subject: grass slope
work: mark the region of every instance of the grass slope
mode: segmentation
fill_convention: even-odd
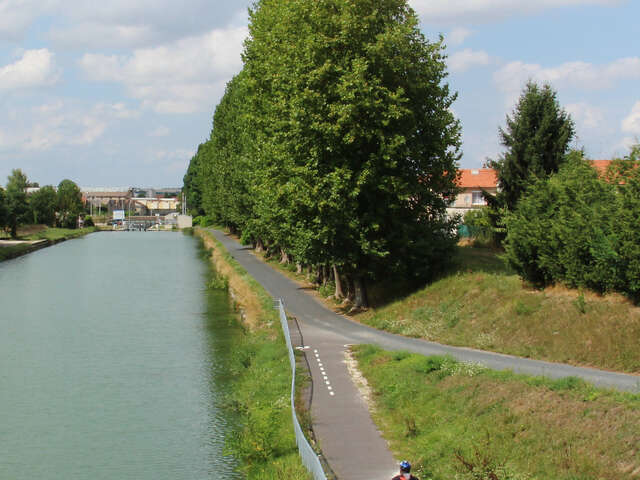
[[[618,295],[601,296],[558,287],[540,291],[526,287],[519,277],[509,270],[502,259],[491,250],[469,247],[458,247],[455,267],[439,280],[410,295],[357,315],[356,320],[374,327],[396,333],[452,345],[465,346],[521,356],[633,373],[640,373],[640,308]]]
[[[572,378],[556,381],[497,372],[459,363],[447,357],[425,357],[404,352],[386,352],[371,346],[355,347],[355,355],[373,393],[374,417],[390,444],[396,458],[407,458],[411,460],[419,477],[423,480],[476,479],[507,480],[528,479],[583,480],[592,479],[631,480],[640,478],[640,396],[598,390]]]
[[[293,431],[290,402],[291,374],[286,346],[272,298],[228,253],[220,243],[207,231],[196,229],[196,233],[203,239],[205,245],[211,252],[212,263],[223,279],[214,283],[213,287],[228,286],[242,311],[245,334],[238,342],[235,355],[230,369],[235,380],[231,391],[227,393],[226,404],[240,415],[242,428],[227,440],[228,452],[241,462],[240,470],[250,479],[310,479],[309,474],[301,462],[298,452]]]

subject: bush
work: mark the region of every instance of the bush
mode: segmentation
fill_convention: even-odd
[[[463,225],[467,227],[469,236],[477,243],[485,245],[493,244],[493,228],[489,216],[489,211],[485,208],[478,209],[470,210],[465,213],[463,220]]]
[[[636,297],[640,291],[640,233],[637,228],[637,219],[640,215],[640,174],[637,169],[630,169],[622,181],[613,182],[602,179],[580,153],[573,153],[558,173],[547,180],[537,180],[527,190],[514,211],[507,215],[506,222],[508,232],[505,247],[510,264],[527,280],[538,286],[561,282],[573,287],[585,287],[601,292],[616,290]]]
[[[95,226],[94,222],[91,216],[87,216],[84,220],[84,226],[87,227],[91,227]]]

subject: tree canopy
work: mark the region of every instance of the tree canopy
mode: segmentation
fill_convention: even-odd
[[[58,221],[61,226],[68,228],[75,228],[78,216],[82,213],[83,209],[82,194],[78,186],[71,180],[65,179],[60,182],[57,189],[57,203]]]
[[[10,230],[12,238],[17,237],[17,226],[25,221],[29,208],[27,202],[27,195],[26,191],[28,184],[27,176],[19,169],[13,169],[11,175],[8,176],[8,180],[6,188],[7,224]]]
[[[359,294],[355,303],[366,304],[364,281],[391,274],[423,278],[434,274],[448,258],[454,241],[452,223],[446,217],[444,195],[454,191],[460,147],[460,128],[450,109],[455,98],[444,81],[447,75],[442,40],[428,42],[418,29],[418,18],[405,0],[289,0],[259,0],[250,11],[249,37],[245,44],[243,71],[231,81],[214,115],[211,139],[197,153],[189,168],[202,178],[189,178],[190,185],[201,185],[204,212],[240,232],[245,240],[280,252],[284,261],[293,259],[299,264],[329,268],[343,273]]]
[[[51,226],[53,226],[56,220],[57,193],[53,186],[46,185],[30,195],[30,204],[33,215],[33,224],[45,224]]]

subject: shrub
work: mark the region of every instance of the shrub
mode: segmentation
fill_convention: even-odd
[[[560,282],[576,287],[587,287],[604,292],[619,286],[619,261],[615,249],[616,241],[610,225],[614,221],[616,197],[614,186],[600,179],[594,169],[583,159],[581,153],[571,154],[568,161],[557,174],[547,179],[539,179],[529,187],[514,211],[506,216],[507,236],[505,247],[510,264],[527,280],[539,286]]]
[[[476,209],[467,211],[463,219],[463,223],[467,228],[470,236],[475,242],[483,244],[489,244],[493,243],[493,228],[489,216],[489,211],[485,208]]]

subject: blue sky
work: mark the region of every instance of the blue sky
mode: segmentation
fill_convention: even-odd
[[[180,186],[191,155],[210,133],[212,113],[231,77],[240,70],[242,42],[247,33],[247,0],[106,0],[100,4],[75,0],[0,0],[0,185],[13,168],[22,168],[32,181],[52,185],[67,177],[84,186]],[[422,32],[432,41],[443,33],[447,46],[450,86],[460,94],[453,108],[463,127],[463,168],[475,168],[502,152],[498,134],[527,80],[547,81],[557,90],[559,103],[573,116],[577,127],[576,147],[583,147],[591,158],[608,158],[624,155],[640,136],[640,57],[637,20],[640,16],[640,2],[616,0],[410,0],[410,4],[420,14]]]

